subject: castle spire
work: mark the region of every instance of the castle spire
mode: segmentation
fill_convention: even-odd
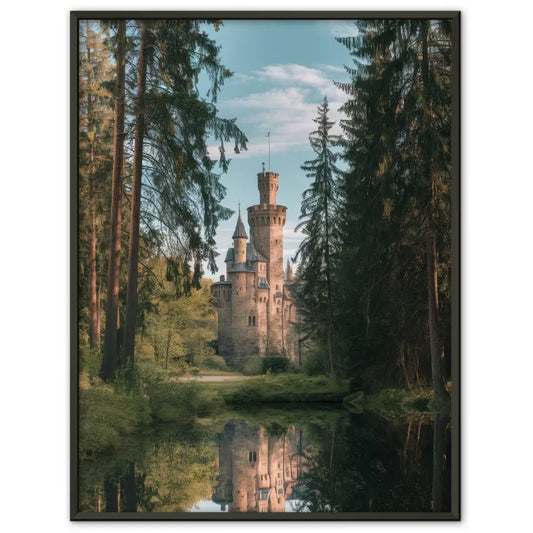
[[[234,233],[232,237],[232,239],[241,238],[247,239],[248,237],[245,230],[245,227],[242,221],[240,211],[240,202],[239,204],[239,212],[238,219]]]

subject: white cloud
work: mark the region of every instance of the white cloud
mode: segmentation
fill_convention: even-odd
[[[352,37],[357,35],[358,31],[355,25],[355,20],[325,20],[321,22],[328,27],[329,32],[335,37],[344,37],[348,36]]]
[[[265,154],[267,150],[266,132],[271,131],[271,153],[275,154],[289,151],[295,148],[305,148],[309,146],[309,134],[315,126],[313,120],[317,115],[317,107],[322,101],[322,96],[327,95],[330,108],[329,118],[337,123],[332,129],[331,134],[341,134],[339,121],[342,117],[338,110],[347,97],[344,92],[334,86],[333,82],[316,69],[312,69],[295,65],[280,65],[273,67],[265,67],[262,71],[274,73],[278,80],[289,82],[299,81],[303,86],[276,87],[262,92],[257,92],[224,101],[220,106],[227,115],[238,114],[240,123],[245,130],[253,132],[249,137],[248,150],[231,157],[250,158]],[[210,147],[210,154],[215,157],[219,153],[215,147]]]

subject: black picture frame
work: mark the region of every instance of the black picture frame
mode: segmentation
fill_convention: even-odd
[[[70,521],[120,521],[227,520],[292,520],[425,521],[457,521],[461,519],[461,465],[460,442],[461,424],[460,413],[461,379],[460,370],[461,330],[461,212],[460,160],[461,140],[460,136],[461,66],[461,11],[116,11],[70,11],[70,495]],[[101,513],[79,512],[78,440],[79,432],[78,405],[78,340],[78,125],[78,58],[79,54],[78,21],[88,19],[144,19],[174,18],[183,19],[207,18],[211,19],[274,20],[290,19],[321,20],[386,19],[450,19],[452,30],[452,176],[451,182],[452,230],[451,260],[453,269],[451,292],[452,317],[451,324],[451,370],[454,387],[451,403],[451,419],[453,429],[451,433],[451,511],[444,513],[421,512],[417,513],[348,512],[334,513],[209,513],[205,512],[189,513]]]

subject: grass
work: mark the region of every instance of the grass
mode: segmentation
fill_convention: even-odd
[[[284,374],[272,375],[267,375],[251,378],[245,381],[237,380],[231,382],[210,384],[217,386],[212,388],[219,393],[227,404],[234,405],[246,405],[264,403],[341,403],[348,392],[348,385],[346,381],[339,382],[323,377],[310,377],[299,374]]]

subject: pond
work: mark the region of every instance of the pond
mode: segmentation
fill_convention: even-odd
[[[309,409],[260,409],[252,411],[228,411],[215,419],[198,420],[194,425],[164,425],[125,440],[122,448],[114,453],[83,460],[80,464],[80,512],[267,512],[389,512],[450,511],[450,424],[447,418],[430,414],[413,414],[408,420],[392,421],[367,413],[357,415],[341,410],[314,407]]]

